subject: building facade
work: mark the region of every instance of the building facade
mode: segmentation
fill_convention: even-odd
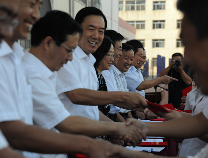
[[[180,39],[180,30],[181,26],[182,14],[177,10],[176,5],[177,0],[119,0],[119,17],[121,18],[136,28],[136,39],[140,40],[143,44],[147,54],[149,71],[149,76],[157,76],[158,64],[158,55],[161,56],[159,60],[163,59],[162,60],[162,64],[160,60],[160,65],[167,67],[169,64],[169,60],[173,53],[179,52],[183,54],[184,50],[183,44]]]

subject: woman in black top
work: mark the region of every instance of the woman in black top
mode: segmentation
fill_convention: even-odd
[[[111,66],[112,62],[114,59],[114,47],[111,40],[107,37],[105,36],[101,45],[97,50],[96,52],[92,53],[92,54],[96,59],[96,61],[94,65],[98,79],[98,90],[103,91],[107,91],[107,88],[105,80],[101,73],[102,73],[103,70],[109,70],[110,66]],[[107,116],[108,111],[109,113],[110,107],[109,105],[102,105],[104,106],[99,106],[99,110],[105,115]]]

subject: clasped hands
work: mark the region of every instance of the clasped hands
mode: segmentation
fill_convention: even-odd
[[[119,123],[119,125],[117,131],[117,135],[115,136],[116,135],[111,136],[111,139],[113,143],[120,145],[124,145],[124,141],[128,146],[137,146],[142,142],[142,138],[144,140],[146,140],[146,133],[145,126],[144,122],[134,119],[127,119],[127,121],[125,122]]]

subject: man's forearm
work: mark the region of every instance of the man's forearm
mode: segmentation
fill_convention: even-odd
[[[144,108],[148,106],[145,100],[145,98],[138,93],[136,92],[126,92],[118,91],[114,92],[98,91],[88,89],[84,89],[80,88],[81,89],[76,89],[71,91],[65,92],[66,96],[73,102],[71,103],[78,104],[96,106],[102,105],[113,104],[122,108],[130,110],[136,110],[139,108]]]
[[[140,90],[144,90],[155,86],[156,85],[161,83],[161,78],[159,77],[152,80],[144,81],[142,81],[142,82],[136,89],[140,91]]]
[[[74,89],[76,90],[69,91],[65,93],[70,100],[75,104],[90,105],[101,105],[112,104],[121,103],[123,100],[122,95],[124,95],[124,92],[114,92],[98,91],[87,89]]]
[[[166,75],[167,75],[171,68],[169,65],[168,67],[161,71],[159,75],[159,77]]]
[[[146,131],[148,136],[159,136],[175,138],[187,138],[198,137],[208,133],[208,121],[205,116],[204,118],[203,112],[195,116],[185,117],[179,119],[175,119],[173,120],[160,123],[145,123],[146,127]],[[193,129],[198,129],[196,130]]]
[[[103,121],[98,121],[82,117],[78,116],[71,116],[69,117],[57,125],[56,128],[58,130],[61,132],[68,133],[76,134],[80,134],[88,136],[93,137],[104,135],[113,135],[117,134],[117,130],[116,125],[111,119],[111,122]]]
[[[191,85],[192,81],[191,77],[187,75],[183,69],[181,69],[180,72],[181,76],[183,80],[186,84],[187,85]]]
[[[20,121],[7,121],[9,122],[4,122],[0,123],[0,127],[2,131],[7,139],[9,143],[13,148],[26,151],[41,153],[55,153],[53,154],[60,153],[81,153],[86,154],[87,147],[91,142],[92,144],[91,139],[83,136],[64,134],[55,133],[55,132],[43,129],[36,126],[27,125],[23,123]]]

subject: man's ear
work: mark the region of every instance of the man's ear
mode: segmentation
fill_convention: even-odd
[[[43,42],[43,45],[46,51],[47,51],[51,48],[52,44],[54,41],[50,36],[49,36],[45,38]]]

